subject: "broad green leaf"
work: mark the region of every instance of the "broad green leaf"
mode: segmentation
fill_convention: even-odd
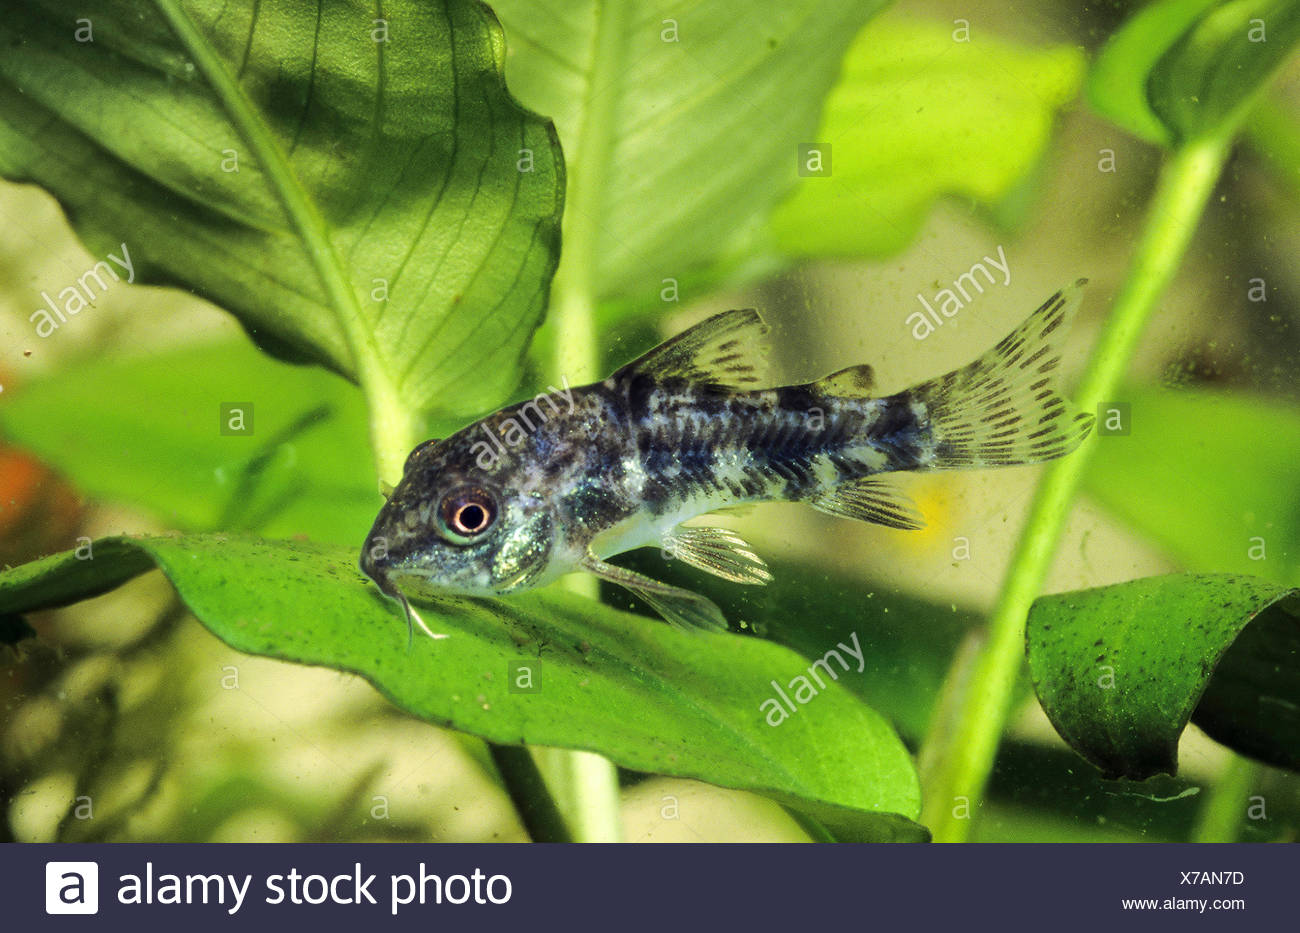
[[[624,767],[752,790],[787,802],[854,838],[917,839],[925,833],[911,821],[919,813],[919,789],[912,761],[888,723],[833,680],[778,726],[767,725],[763,706],[779,684],[807,672],[808,661],[780,646],[749,638],[687,632],[611,609],[563,590],[538,591],[505,600],[449,599],[421,612],[432,629],[450,637],[435,642],[419,636],[409,648],[401,614],[359,575],[354,549],[230,535],[193,536],[143,539],[110,538],[95,542],[92,560],[78,560],[69,552],[0,573],[0,616],[64,604],[105,591],[157,564],[198,619],[236,650],[359,673],[400,707],[423,719],[506,744],[526,743],[597,751]],[[533,664],[533,691],[515,693],[512,663]]]
[[[1026,640],[1031,677],[1043,708],[1065,741],[1108,776],[1142,778],[1176,771],[1178,738],[1189,720],[1233,749],[1282,767],[1300,767],[1300,591],[1264,580],[1223,574],[1183,575],[1175,574],[1040,598],[1030,612]]]
[[[1095,109],[1128,131],[1155,144],[1176,145],[1198,137],[1232,131],[1253,105],[1258,93],[1300,42],[1300,3],[1295,0],[1229,0],[1158,0],[1139,11],[1112,37],[1098,59],[1088,83],[1087,95]]]
[[[884,255],[903,249],[915,236],[935,199],[953,193],[988,205],[1007,197],[1038,162],[1049,141],[1055,111],[1074,97],[1083,78],[1084,60],[1081,51],[1070,47],[1033,48],[998,39],[973,25],[968,42],[955,35],[952,24],[920,20],[901,13],[882,17],[863,30],[849,50],[839,82],[831,92],[815,140],[830,144],[830,173],[825,177],[805,177],[771,220],[778,247],[793,255]]]
[[[1084,482],[1088,493],[1179,560],[1187,569],[1200,572],[1229,571],[1248,574],[1300,586],[1300,488],[1295,481],[1296,464],[1300,463],[1300,411],[1293,405],[1258,397],[1203,390],[1181,389],[1174,391],[1147,388],[1124,391],[1115,401],[1129,406],[1129,434],[1102,435]]]
[[[817,0],[796,4],[775,0],[758,0],[741,5],[725,0],[613,0],[502,0],[493,4],[505,27],[508,50],[506,71],[512,91],[525,105],[554,119],[568,162],[570,200],[566,207],[564,267],[583,279],[591,301],[660,292],[663,278],[681,279],[695,269],[743,256],[755,248],[772,207],[796,183],[798,145],[812,141],[824,96],[834,81],[845,49],[861,25],[884,5],[884,0]]]
[[[171,527],[182,530],[254,528],[272,537],[300,535],[359,546],[381,503],[369,459],[365,409],[358,391],[320,368],[273,362],[245,341],[230,341],[138,357],[99,359],[32,382],[0,398],[0,435],[35,452],[91,496],[141,507]]]
[[[1180,139],[1189,139],[1216,132],[1243,119],[1265,85],[1300,43],[1300,0],[1235,0],[1212,10],[1198,20],[1192,29],[1183,35],[1151,73],[1149,87],[1151,105],[1164,124]]]
[[[1086,85],[1087,98],[1096,110],[1129,132],[1151,143],[1170,144],[1174,135],[1153,109],[1150,100],[1149,79],[1160,60],[1205,12],[1222,0],[1167,0],[1148,4],[1131,17],[1109,40],[1094,64]]]
[[[658,579],[701,592],[718,604],[729,619],[764,639],[789,647],[811,661],[836,651],[845,656],[844,646],[861,649],[861,663],[849,655],[850,667],[839,676],[839,682],[859,695],[868,705],[885,715],[907,740],[919,743],[929,726],[933,709],[961,640],[981,624],[980,614],[948,604],[940,605],[906,594],[866,588],[860,578],[829,572],[808,563],[776,559],[766,561],[775,579],[765,587],[740,586],[663,558],[659,551],[643,549],[618,557],[617,562]],[[625,591],[605,586],[603,595],[613,606],[632,602]]]
[[[259,343],[292,357],[318,361],[412,409],[476,413],[503,399],[518,380],[520,357],[539,319],[558,252],[557,233],[562,197],[562,160],[550,124],[519,109],[503,86],[501,32],[489,9],[474,0],[309,3],[304,0],[88,0],[72,10],[57,0],[25,0],[7,6],[0,28],[0,174],[46,187],[65,207],[95,257],[128,250],[136,280],[186,285],[235,314]]]

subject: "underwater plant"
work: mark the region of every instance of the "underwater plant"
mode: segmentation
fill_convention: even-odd
[[[158,533],[27,536],[0,573],[0,633],[14,647],[10,707],[63,692],[65,664],[35,646],[60,640],[44,609],[67,616],[156,568],[175,593],[119,654],[120,662],[180,648],[188,615],[236,652],[359,675],[405,715],[450,730],[536,841],[621,838],[620,787],[653,775],[697,780],[775,800],[813,840],[961,841],[978,831],[996,765],[1094,805],[1101,794],[1180,802],[1177,820],[1126,810],[1172,838],[1237,839],[1264,780],[1274,809],[1252,832],[1281,839],[1300,822],[1300,508],[1293,476],[1300,435],[1296,400],[1129,383],[1132,364],[1243,137],[1275,161],[1279,186],[1296,183],[1300,127],[1270,92],[1300,41],[1300,3],[1157,0],[1111,30],[1091,64],[1080,49],[993,38],[982,22],[930,20],[874,0],[573,4],[536,0],[350,3],[93,0],[71,17],[53,0],[19,0],[0,24],[0,175],[42,188],[57,201],[94,261],[33,296],[7,328],[0,436],[58,470],[82,493],[150,515]],[[409,638],[386,548],[398,530],[422,548],[465,545],[507,507],[468,479],[435,501],[411,487],[448,471],[437,445],[511,402],[545,420],[548,399],[598,380],[739,294],[779,319],[783,277],[828,259],[881,260],[914,244],[943,196],[961,197],[980,226],[1013,234],[1038,198],[1054,125],[1081,89],[1108,138],[1136,137],[1160,167],[1119,288],[1089,287],[1084,310],[1100,323],[1076,384],[1063,383],[1077,430],[1034,461],[1048,458],[986,616],[928,589],[883,586],[812,550],[757,558],[736,531],[681,532],[656,553],[583,563],[643,598],[570,577],[537,589],[448,586],[447,559],[406,605],[435,638]],[[95,302],[137,283],[179,286],[223,309],[244,331],[26,371],[22,367],[100,313]],[[895,332],[913,356],[1002,300],[1020,260],[999,245],[996,257],[948,259],[905,309],[854,311],[856,332]],[[1133,532],[1172,553],[1176,571],[1042,595],[1081,490]],[[106,732],[89,713],[51,746],[41,710],[15,715],[4,784],[10,802],[54,771],[77,773],[54,792],[58,838],[91,838],[76,809],[116,778],[77,758],[68,734]],[[79,667],[90,710],[145,731],[176,683],[126,690],[99,668]],[[127,758],[152,763],[136,794],[119,792],[92,837],[132,839],[131,816],[159,795],[172,751],[136,747]],[[1179,740],[1191,722],[1222,747],[1227,764],[1210,794],[1176,779]],[[817,500],[832,514],[872,512],[899,539],[913,533],[907,501],[871,486],[869,498]],[[1012,731],[1016,710],[1037,708],[1070,750],[1045,765]],[[1030,310],[1013,306],[981,337],[929,377],[975,360]],[[782,317],[782,366],[801,363],[822,308],[808,301],[798,339]],[[935,431],[924,442],[939,463],[997,461],[995,433],[978,459]],[[839,536],[838,526],[765,525],[752,519],[764,541]],[[995,381],[973,382],[962,415],[988,414]],[[374,775],[362,770],[339,806],[364,811]],[[214,813],[242,787],[239,775],[213,782],[205,799]],[[657,618],[664,616],[731,622],[731,631],[692,632]],[[207,838],[211,824],[177,819],[149,832]],[[754,584],[714,581],[689,569],[710,564]],[[328,824],[322,805],[297,808],[302,827]],[[854,397],[841,377],[811,402]],[[1052,393],[1034,428],[1049,431],[1060,399]],[[807,386],[834,367],[762,386]],[[366,536],[394,486],[391,521]],[[1042,269],[1053,284],[1093,271]],[[925,412],[942,411],[943,394],[919,393]],[[592,410],[586,435],[619,420]],[[583,473],[601,489],[610,474],[597,462]],[[501,578],[533,571],[519,554]],[[680,467],[688,452],[664,448],[661,460]],[[715,404],[700,421],[738,416]]]

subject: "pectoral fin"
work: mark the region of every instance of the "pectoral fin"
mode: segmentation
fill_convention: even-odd
[[[815,495],[807,500],[813,507],[828,514],[905,530],[918,530],[926,524],[919,511],[907,496],[883,481],[875,479],[864,479],[845,484]]]
[[[728,626],[724,615],[712,601],[691,591],[668,585],[633,571],[610,564],[589,554],[581,564],[584,569],[604,580],[624,587],[648,603],[669,622],[683,628],[711,631],[725,631]]]
[[[772,580],[772,576],[763,560],[756,555],[750,545],[734,531],[719,527],[691,527],[679,526],[662,536],[662,545],[665,553],[692,566],[733,582],[745,584],[766,584]]]

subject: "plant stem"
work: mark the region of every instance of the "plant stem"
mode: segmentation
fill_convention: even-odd
[[[415,445],[423,439],[418,432],[419,419],[402,402],[385,379],[362,387],[367,399],[371,445],[379,479],[395,485],[400,481],[406,458]]]
[[[978,809],[1010,709],[1015,682],[1021,669],[1025,626],[1029,608],[1041,590],[1097,438],[1096,429],[1077,451],[1051,464],[1037,490],[1024,531],[1019,540],[989,624],[989,638],[979,655],[947,741],[937,737],[949,734],[940,724],[933,727],[931,737],[940,744],[932,759],[936,762],[922,817],[937,842],[963,842],[969,835],[972,814]],[[1084,411],[1096,411],[1099,405],[1114,397],[1143,330],[1188,247],[1200,217],[1230,151],[1230,133],[1187,143],[1164,164],[1137,251],[1076,392],[1077,403]]]
[[[528,748],[488,744],[488,750],[499,772],[504,786],[509,790],[523,824],[534,842],[572,842],[572,836],[554,800],[550,795],[540,772]]]
[[[574,385],[599,378],[600,352],[596,342],[595,305],[597,300],[596,265],[604,235],[600,225],[600,211],[605,198],[607,169],[614,141],[608,129],[615,124],[614,111],[620,97],[616,86],[626,67],[624,44],[633,7],[627,0],[616,0],[599,4],[579,126],[563,140],[567,163],[562,255],[552,286],[550,313],[555,327],[553,377],[567,374]]]
[[[621,799],[616,770],[609,760],[593,752],[553,748],[538,748],[533,753],[546,776],[575,842],[622,842]]]
[[[577,842],[616,842],[622,839],[621,804],[616,768],[606,759],[591,752],[554,749],[539,749],[540,757]],[[552,289],[552,305],[556,326],[552,376],[569,378],[569,384],[583,384],[596,378],[600,360],[594,316],[594,297],[589,273],[573,271],[571,259],[575,239],[566,239],[566,251]],[[593,576],[570,576],[559,584],[592,599],[599,599],[599,583]],[[580,260],[584,270],[591,268],[589,255]]]
[[[1225,769],[1214,784],[1200,812],[1190,842],[1236,842],[1249,795],[1261,772],[1261,768],[1256,762],[1232,753]]]

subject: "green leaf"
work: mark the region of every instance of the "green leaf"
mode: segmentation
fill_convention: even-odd
[[[891,13],[864,29],[848,52],[840,80],[828,98],[816,140],[831,144],[829,177],[804,177],[790,199],[778,208],[771,221],[779,248],[793,255],[886,255],[902,249],[915,237],[935,199],[953,193],[990,205],[1008,196],[1037,163],[1049,141],[1055,111],[1074,97],[1083,78],[1084,60],[1079,50],[1070,47],[1032,48],[994,38],[975,27],[970,41],[954,41],[952,26]]]
[[[643,549],[618,556],[616,562],[658,579],[703,593],[719,605],[733,624],[743,624],[760,637],[792,649],[812,661],[841,645],[858,646],[862,654],[861,670],[856,670],[856,660],[838,681],[860,696],[869,706],[885,715],[906,738],[919,744],[930,725],[935,703],[960,643],[982,623],[980,614],[948,604],[941,606],[907,594],[866,588],[862,579],[794,560],[773,559],[766,561],[774,579],[765,587],[739,586],[662,557],[657,550]],[[627,592],[607,585],[602,595],[613,605],[630,603]]]
[[[560,589],[531,592],[508,600],[448,599],[421,613],[434,631],[451,636],[435,642],[420,636],[409,649],[400,613],[360,576],[352,548],[212,535],[97,541],[90,561],[60,554],[0,574],[0,616],[69,602],[105,591],[156,563],[200,621],[236,650],[359,673],[400,707],[423,719],[504,743],[591,749],[635,770],[694,778],[772,796],[855,838],[916,839],[925,832],[909,821],[919,813],[919,789],[912,761],[888,723],[836,682],[826,682],[808,704],[775,728],[765,722],[764,702],[774,695],[772,683],[807,673],[807,661],[779,646],[748,638],[687,632],[614,610]],[[513,692],[512,661],[534,665],[534,692]]]
[[[562,160],[550,124],[519,109],[503,86],[501,30],[487,8],[474,0],[391,0],[374,9],[278,0],[88,0],[71,13],[58,0],[26,0],[8,6],[0,27],[0,174],[46,187],[64,205],[91,252],[98,257],[128,249],[137,279],[190,287],[235,314],[259,343],[292,357],[318,361],[360,382],[374,400],[409,409],[478,412],[500,401],[518,379],[520,357],[541,315],[556,257],[562,194]],[[76,41],[82,22],[94,41]]]
[[[367,454],[366,412],[358,391],[322,369],[273,362],[243,340],[188,347],[138,358],[101,358],[24,385],[0,401],[0,434],[39,455],[91,496],[144,508],[172,528],[187,530],[254,528],[272,537],[306,535],[316,539],[359,546],[381,502]],[[227,433],[235,415],[222,413],[222,405],[235,405],[247,433]]]
[[[1110,40],[1096,62],[1086,90],[1093,107],[1121,127],[1153,143],[1175,146],[1204,135],[1234,132],[1259,93],[1300,41],[1300,3],[1295,0],[1231,0],[1159,0],[1136,13]]]
[[[593,301],[660,291],[664,277],[680,280],[694,269],[741,258],[758,247],[771,208],[797,182],[797,145],[812,141],[823,99],[835,79],[844,51],[861,25],[884,5],[883,0],[814,0],[794,5],[778,0],[756,0],[741,7],[723,0],[613,0],[500,0],[493,4],[505,27],[508,43],[507,73],[512,90],[526,106],[553,117],[569,163],[570,201],[566,210],[564,267],[573,266]]]
[[[1260,579],[1220,574],[1162,576],[1038,599],[1031,610],[1026,637],[1030,673],[1042,706],[1064,740],[1108,776],[1139,779],[1176,771],[1178,737],[1190,720],[1233,749],[1282,767],[1300,769],[1300,614],[1299,591]]]
[[[1102,435],[1087,473],[1084,486],[1089,494],[1178,559],[1188,570],[1240,572],[1300,586],[1300,490],[1295,481],[1295,465],[1300,462],[1300,413],[1294,405],[1253,396],[1187,389],[1174,391],[1146,388],[1124,391],[1114,401],[1129,405],[1130,434]]]
[[[1086,85],[1086,94],[1094,109],[1134,135],[1153,143],[1169,145],[1173,140],[1173,134],[1151,107],[1148,84],[1151,73],[1173,44],[1190,29],[1203,14],[1222,0],[1167,0],[1148,4],[1129,19],[1109,40],[1094,64]]]

